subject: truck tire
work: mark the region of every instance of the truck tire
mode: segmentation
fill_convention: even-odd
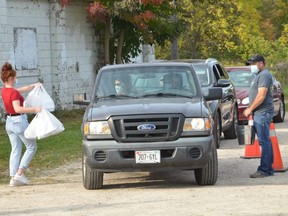
[[[86,164],[86,156],[83,155],[82,158],[82,169],[83,185],[85,189],[90,190],[97,189],[101,189],[103,186],[103,172],[92,171],[90,167]]]
[[[214,131],[213,131],[215,143],[217,150],[220,146],[220,142],[221,132],[220,117],[218,112],[216,112],[214,119]]]
[[[276,123],[283,122],[285,117],[285,104],[282,98],[280,101],[279,113],[278,111],[277,115],[273,118],[273,122]]]
[[[213,140],[212,149],[212,156],[210,160],[205,166],[204,168],[194,170],[195,177],[197,184],[202,185],[213,185],[216,183],[218,175],[218,159],[216,146],[214,141]]]
[[[236,139],[237,137],[237,128],[238,120],[237,111],[237,107],[234,108],[233,119],[231,125],[226,131],[223,131],[225,139]]]

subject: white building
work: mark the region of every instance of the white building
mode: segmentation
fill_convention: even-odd
[[[96,72],[99,67],[99,58],[101,50],[91,24],[87,23],[86,12],[85,10],[88,4],[88,0],[75,1],[65,9],[61,8],[57,0],[0,0],[0,59],[1,67],[7,60],[16,68],[18,81],[20,86],[41,81],[47,91],[55,101],[57,108],[68,108],[72,107],[72,95],[76,92],[90,92],[96,76]],[[0,102],[0,108],[4,106]],[[2,84],[0,81],[0,89]]]

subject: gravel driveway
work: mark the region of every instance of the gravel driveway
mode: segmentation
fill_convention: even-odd
[[[142,215],[146,216],[155,215],[189,215],[193,216],[202,215],[246,215],[288,215],[288,172],[276,173],[275,176],[259,179],[249,179],[249,174],[255,171],[259,163],[259,159],[243,159],[239,157],[244,155],[244,145],[238,145],[237,140],[225,140],[221,138],[221,146],[218,150],[219,164],[219,176],[216,185],[203,187],[196,184],[193,171],[166,172],[156,173],[117,173],[104,175],[104,188],[100,190],[88,191],[82,186],[81,167],[80,159],[71,164],[43,173],[40,177],[31,179],[33,184],[25,187],[11,188],[7,185],[0,185],[0,215],[93,215]],[[288,134],[287,121],[275,125],[279,145],[284,167],[288,166]]]

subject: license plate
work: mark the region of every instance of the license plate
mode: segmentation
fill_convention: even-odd
[[[136,163],[142,164],[149,163],[160,163],[160,150],[154,150],[150,151],[135,151],[135,155]]]

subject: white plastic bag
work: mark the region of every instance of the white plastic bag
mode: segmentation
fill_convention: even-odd
[[[39,106],[44,108],[48,110],[49,111],[54,111],[55,109],[55,104],[51,97],[49,95],[44,88],[42,84],[41,84],[37,86],[31,91],[30,91],[27,97],[24,102],[24,107],[32,107]]]
[[[63,131],[64,131],[64,127],[62,123],[52,114],[47,110],[43,108],[40,113],[36,114],[27,128],[24,132],[24,136],[29,139],[42,139],[50,136],[55,135]]]

